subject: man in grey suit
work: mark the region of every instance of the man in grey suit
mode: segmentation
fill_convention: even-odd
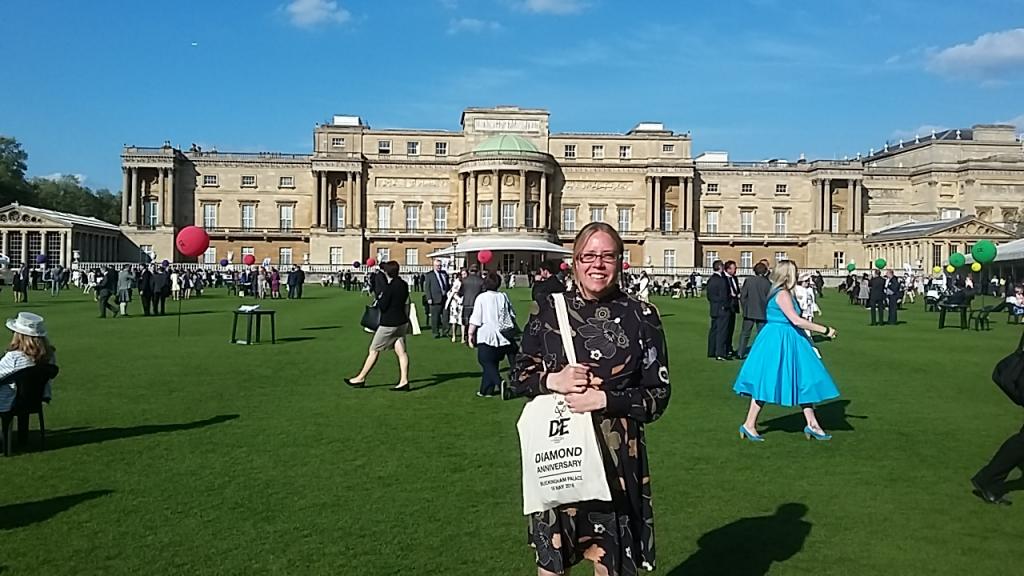
[[[463,321],[463,326],[468,326],[475,304],[477,298],[483,291],[483,278],[480,274],[479,267],[474,263],[470,268],[467,277],[463,281],[460,288],[460,295],[463,299],[462,303]]]
[[[449,328],[446,316],[444,312],[448,292],[451,286],[447,272],[442,269],[442,260],[434,260],[434,270],[426,274],[424,289],[430,311],[431,324],[435,339],[445,337]]]
[[[739,345],[739,358],[745,358],[748,353],[748,341],[755,325],[759,333],[766,320],[766,310],[768,298],[771,288],[771,284],[767,277],[768,271],[767,265],[763,261],[757,263],[753,269],[755,275],[744,282],[740,294],[740,301],[744,315]]]

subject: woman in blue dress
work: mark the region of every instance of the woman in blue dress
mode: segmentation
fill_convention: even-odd
[[[791,291],[796,284],[798,272],[796,264],[788,259],[778,262],[770,277],[772,287],[766,312],[767,321],[758,334],[753,346],[738,375],[733,388],[736,393],[751,398],[746,420],[739,428],[740,437],[757,442],[765,440],[756,432],[756,420],[765,403],[787,406],[801,405],[806,421],[804,432],[808,439],[828,440],[832,437],[820,427],[812,405],[839,396],[839,392],[804,330],[834,338],[837,330],[801,318],[801,311]]]

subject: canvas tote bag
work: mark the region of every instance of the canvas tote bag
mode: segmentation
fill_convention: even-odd
[[[552,393],[537,396],[526,404],[517,425],[520,438],[522,465],[523,515],[544,511],[562,505],[591,500],[611,501],[611,496],[591,413],[575,414],[570,411],[563,395]],[[563,346],[570,365],[577,365],[565,300],[563,294],[554,294],[553,298]]]

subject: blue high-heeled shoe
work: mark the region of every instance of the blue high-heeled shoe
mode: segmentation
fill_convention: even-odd
[[[805,437],[809,440],[814,439],[820,441],[827,441],[832,439],[832,435],[824,432],[820,433],[815,432],[810,426],[805,426],[804,431]]]
[[[739,430],[739,434],[741,439],[745,439],[744,438],[753,442],[764,442],[765,440],[762,436],[755,434],[750,433],[745,427],[744,425],[740,425]]]

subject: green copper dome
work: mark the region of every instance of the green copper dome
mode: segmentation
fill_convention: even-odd
[[[474,152],[497,153],[501,152],[526,152],[539,153],[538,149],[533,143],[526,139],[518,136],[506,134],[491,137],[479,144],[474,150]]]

